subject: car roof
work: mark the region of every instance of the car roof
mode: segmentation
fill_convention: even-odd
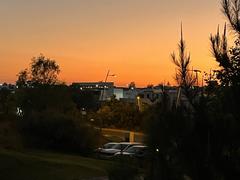
[[[136,147],[139,148],[147,148],[147,146],[143,145],[135,145],[130,148]]]
[[[108,143],[107,143],[104,145],[109,144],[119,144],[116,142],[110,142]]]
[[[132,145],[137,144],[141,144],[143,143],[135,142],[121,142],[118,144],[123,144]]]

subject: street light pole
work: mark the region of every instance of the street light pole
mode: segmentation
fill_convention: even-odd
[[[139,96],[137,96],[137,102],[140,113],[142,110],[141,97]]]
[[[202,73],[201,70],[195,69],[193,69],[193,66],[191,70],[187,69],[187,71],[191,71],[193,75],[193,72],[195,72],[195,74],[197,82],[197,87],[199,85],[198,78],[198,73]]]
[[[111,76],[116,77],[116,75],[114,74],[110,74],[110,70],[108,70],[104,81],[103,92],[102,92],[100,100],[103,101],[103,99],[105,91],[105,87],[108,77]]]
[[[198,73],[201,73],[201,71],[197,69],[194,69],[196,70],[192,70],[196,73],[197,85],[198,87]]]
[[[106,75],[104,83],[105,82],[106,84],[110,71],[109,69]]]

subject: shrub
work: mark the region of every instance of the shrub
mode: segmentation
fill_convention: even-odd
[[[97,143],[98,141],[98,132],[92,128],[92,127],[85,123],[76,119],[76,118],[64,114],[60,114],[56,112],[46,112],[36,113],[36,112],[20,120],[19,125],[27,146],[35,148],[48,149],[63,151],[75,152],[82,153],[90,153]]]

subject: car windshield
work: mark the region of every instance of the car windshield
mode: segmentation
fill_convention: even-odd
[[[113,146],[112,149],[116,149],[121,150],[125,149],[128,145],[129,144],[117,144]]]

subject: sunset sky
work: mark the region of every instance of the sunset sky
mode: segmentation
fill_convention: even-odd
[[[218,25],[223,26],[225,19],[221,13],[219,0],[101,0],[0,0],[0,20],[1,24],[0,33],[0,83],[5,82],[14,83],[16,80],[16,74],[22,69],[27,68],[32,56],[37,56],[41,53],[50,58],[55,59],[60,66],[61,70],[60,79],[68,83],[84,81],[100,81],[104,79],[108,69],[113,73],[118,75],[116,78],[109,77],[109,81],[114,81],[116,85],[123,86],[133,81],[139,86],[144,86],[148,84],[157,84],[163,82],[174,82],[173,77],[175,72],[175,68],[170,59],[170,53],[177,50],[177,45],[179,38],[181,20],[183,24],[184,34],[188,49],[191,53],[193,67],[202,70],[207,71],[211,68],[216,68],[217,65],[211,56],[209,42],[209,37],[210,33],[215,33]]]

